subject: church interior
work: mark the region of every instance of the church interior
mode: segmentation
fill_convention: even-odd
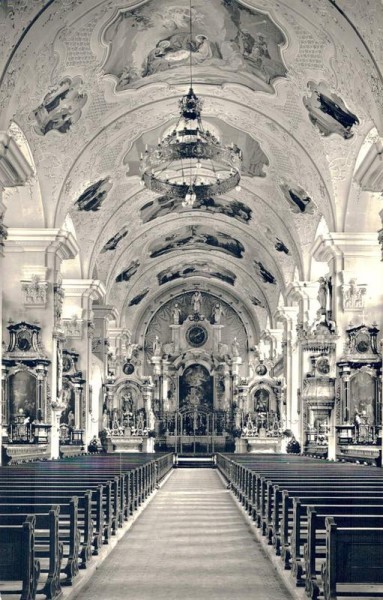
[[[0,541],[19,557],[20,503],[24,505],[23,540],[31,549],[18,577],[14,561],[0,559],[0,596],[6,599],[9,581],[23,580],[21,599],[74,597],[71,584],[103,556],[103,547],[149,503],[148,517],[163,494],[171,501],[178,480],[187,507],[189,478],[212,493],[222,488],[260,531],[258,542],[281,558],[281,587],[259,598],[343,598],[337,586],[357,585],[353,598],[383,597],[383,577],[374,563],[383,560],[382,423],[383,282],[378,278],[383,254],[383,45],[383,4],[379,0],[0,0],[0,3],[0,291],[2,384],[0,390]],[[43,526],[42,505],[54,505],[56,536],[43,588],[39,587],[33,540]],[[305,495],[332,507],[315,517],[302,499]],[[59,516],[80,512],[78,540]],[[304,522],[299,543],[286,531],[299,512]],[[303,538],[316,527],[323,533],[313,551]],[[172,587],[131,598],[172,598]],[[193,583],[184,598],[213,598]],[[354,548],[342,569],[336,562],[340,548]],[[79,599],[109,597],[92,589]],[[228,598],[246,598],[239,589],[228,588]],[[116,583],[113,600],[124,592]],[[336,545],[334,520],[340,523]],[[182,539],[174,534],[174,549]]]

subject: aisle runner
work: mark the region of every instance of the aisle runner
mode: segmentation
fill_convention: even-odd
[[[226,489],[216,471],[205,469],[178,469],[174,473],[94,575],[90,583],[78,596],[79,600],[290,600],[290,594],[279,580],[273,566],[263,554],[259,543],[255,540],[230,494]]]

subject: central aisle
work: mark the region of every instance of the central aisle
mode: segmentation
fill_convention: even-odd
[[[177,469],[93,576],[89,584],[77,595],[78,600],[245,600],[256,598],[260,600],[288,600],[292,598],[251,532],[229,491],[225,487],[216,470],[209,469]]]

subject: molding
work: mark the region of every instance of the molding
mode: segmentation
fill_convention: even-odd
[[[117,321],[119,314],[118,310],[114,306],[110,305],[93,305],[92,310],[94,315],[93,319],[106,319],[109,321],[113,321],[113,320]]]
[[[24,155],[15,141],[8,133],[1,131],[0,134],[0,184],[4,187],[13,187],[26,184],[27,179],[33,175],[33,170]]]
[[[85,295],[90,297],[94,299],[104,299],[106,295],[106,290],[105,286],[103,282],[99,280],[89,279],[62,279],[62,286],[64,290],[66,298],[81,298]]]
[[[381,140],[379,140],[371,145],[363,160],[356,171],[354,177],[355,180],[360,186],[363,191],[377,192],[381,193],[383,188],[383,146]]]
[[[320,235],[313,244],[311,250],[311,254],[318,262],[329,262],[335,258],[355,257],[370,258],[380,258],[380,249],[377,240],[376,232],[364,232],[360,233],[354,232],[332,232],[325,235]]]
[[[8,228],[8,238],[5,244],[5,253],[12,252],[55,252],[63,260],[75,258],[79,251],[79,247],[72,233],[62,229],[36,228]]]

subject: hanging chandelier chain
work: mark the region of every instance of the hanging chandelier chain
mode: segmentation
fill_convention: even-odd
[[[192,5],[191,0],[190,0],[189,5],[189,17],[190,29],[189,50],[189,56],[190,76],[190,89],[192,90],[193,85],[192,70]]]
[[[205,200],[217,195],[221,195],[239,187],[242,158],[242,151],[233,143],[229,146],[222,144],[219,139],[204,126],[201,115],[203,102],[193,91],[193,39],[192,0],[189,0],[189,58],[190,86],[188,92],[179,100],[180,116],[173,130],[161,139],[156,147],[152,149],[145,148],[145,152],[141,156],[140,167],[142,178],[142,184],[151,190],[167,197],[180,199],[184,207],[192,207],[196,201]]]

